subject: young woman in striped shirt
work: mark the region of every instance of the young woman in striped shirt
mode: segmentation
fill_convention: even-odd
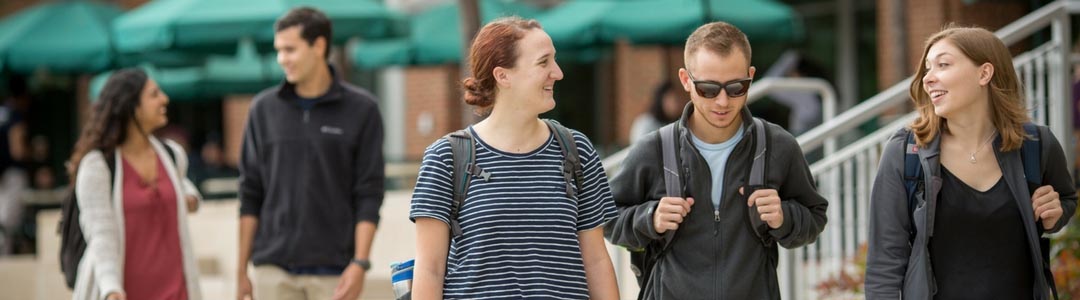
[[[554,108],[553,85],[564,76],[555,60],[555,49],[550,38],[536,21],[510,17],[493,21],[480,30],[471,48],[470,63],[474,77],[464,80],[465,100],[487,118],[467,129],[475,142],[476,162],[490,177],[473,176],[457,218],[462,230],[462,236],[452,238],[449,227],[453,202],[453,158],[450,142],[444,137],[427,148],[412,199],[410,217],[417,225],[417,254],[412,299],[484,299],[488,298],[575,299],[619,299],[613,267],[604,243],[602,225],[616,214],[606,176],[597,151],[582,133],[571,131],[580,155],[584,178],[573,197],[569,196],[561,169],[564,158],[555,133],[537,116]]]

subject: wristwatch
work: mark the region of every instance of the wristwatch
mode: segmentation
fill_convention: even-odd
[[[356,265],[360,267],[365,271],[367,271],[371,268],[371,264],[369,260],[365,259],[361,259],[353,258],[352,260],[351,258],[351,263]]]

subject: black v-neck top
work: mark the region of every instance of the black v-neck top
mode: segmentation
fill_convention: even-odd
[[[943,183],[936,210],[934,234],[929,243],[929,248],[933,272],[938,288],[934,299],[1029,299],[1033,297],[1034,277],[1021,212],[1003,177],[987,191],[979,191],[966,184],[942,166]]]

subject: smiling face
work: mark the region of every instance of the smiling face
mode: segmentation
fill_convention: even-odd
[[[495,77],[499,79],[499,94],[505,93],[509,101],[520,108],[540,114],[549,111],[555,107],[553,92],[555,82],[563,78],[563,74],[555,59],[555,49],[550,37],[543,30],[537,29],[527,30],[524,37],[516,43],[518,57],[512,69],[497,67],[495,71]],[[496,105],[500,105],[497,100]]]
[[[282,67],[287,81],[293,84],[299,84],[311,79],[319,68],[325,64],[325,57],[323,57],[326,47],[326,43],[323,37],[316,38],[314,42],[309,44],[301,35],[302,29],[301,25],[297,25],[276,32],[274,36],[274,47],[277,52],[277,63]]]
[[[925,74],[922,78],[923,90],[928,96],[930,101],[934,107],[934,114],[947,119],[951,115],[967,111],[978,111],[972,108],[986,107],[989,97],[987,87],[993,73],[993,66],[989,63],[978,65],[965,55],[949,39],[942,39],[931,46],[928,50],[924,64]]]
[[[140,93],[140,97],[139,104],[136,106],[134,114],[135,120],[144,131],[148,133],[163,127],[168,124],[167,110],[167,106],[169,102],[169,98],[158,86],[155,81],[148,79],[143,89]]]
[[[689,97],[694,106],[694,112],[691,116],[691,123],[692,129],[701,128],[694,133],[700,135],[734,133],[741,124],[741,112],[746,103],[747,94],[732,96],[727,89],[720,89],[719,93],[713,98],[707,98],[700,93],[696,85],[707,82],[733,85],[735,81],[754,77],[755,68],[750,66],[744,54],[736,48],[726,55],[721,55],[706,49],[700,49],[692,54],[691,59],[687,60],[687,66],[679,72],[681,82],[685,91],[689,93]]]

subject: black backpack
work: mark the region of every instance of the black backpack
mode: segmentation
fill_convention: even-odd
[[[666,125],[659,130],[662,149],[664,180],[667,196],[685,198],[687,186],[680,180],[683,175],[677,147],[680,127],[678,122]],[[665,231],[662,241],[650,243],[647,247],[639,249],[629,249],[631,266],[640,287],[638,299],[645,299],[646,291],[650,290],[651,284],[650,278],[656,263],[666,251],[674,238],[675,230]],[[747,196],[757,189],[766,188],[764,179],[766,167],[767,139],[765,122],[758,118],[752,118],[755,128],[754,153],[748,185],[744,192]],[[773,242],[767,233],[768,229],[767,224],[755,213],[756,209],[750,208],[747,213],[754,232],[766,247],[770,247]]]
[[[80,214],[73,181],[67,195],[61,202],[62,213],[57,230],[61,237],[60,254],[60,268],[64,275],[66,285],[70,288],[74,288],[79,264],[84,254],[87,245],[79,222]],[[102,152],[109,171],[111,186],[114,186],[115,175],[115,154]],[[171,146],[164,144],[162,145],[174,166],[176,165],[176,157]]]
[[[475,146],[472,136],[468,129],[461,129],[446,135],[445,138],[450,142],[454,161],[452,173],[453,178],[454,198],[450,216],[450,224],[452,237],[460,237],[463,232],[457,219],[459,211],[465,201],[471,177],[479,177],[489,181],[491,175],[475,164],[476,159]],[[571,131],[554,120],[542,119],[554,135],[561,148],[564,159],[562,165],[562,172],[566,185],[566,195],[572,199],[577,199],[577,194],[584,182],[583,171],[579,153]]]
[[[919,200],[924,196],[924,183],[922,166],[918,154],[918,148],[914,134],[910,130],[907,134],[904,161],[904,182],[907,199],[909,220],[914,223],[914,212]],[[1023,128],[1026,134],[1032,138],[1023,140],[1020,151],[1026,181],[1029,194],[1042,185],[1040,132],[1035,124],[1029,123],[1024,123]],[[1049,238],[1040,237],[1040,244],[1042,252],[1044,276],[1050,286],[1053,298],[1058,300],[1058,295],[1052,272],[1049,267],[1050,256],[1049,258],[1050,243]],[[909,243],[913,243],[916,234],[914,225],[909,232]]]

